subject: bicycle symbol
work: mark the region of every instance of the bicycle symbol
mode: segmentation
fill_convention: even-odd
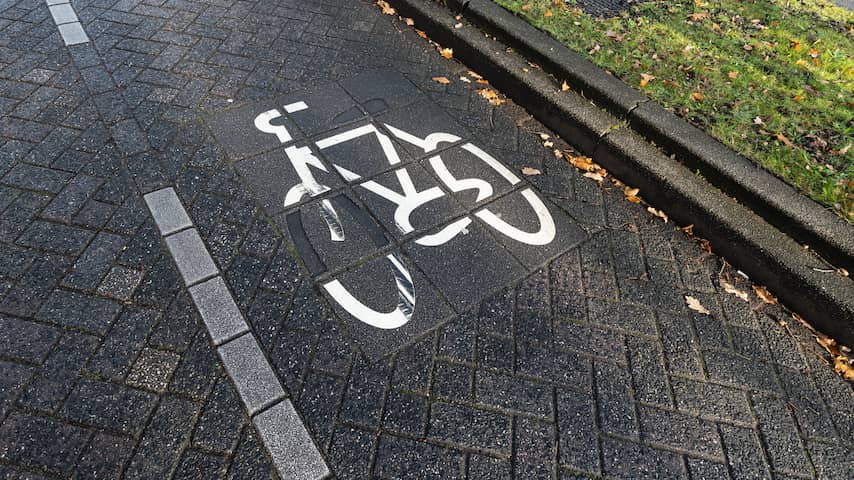
[[[428,162],[436,176],[448,190],[455,193],[467,190],[475,190],[477,203],[490,198],[496,190],[488,181],[478,177],[458,178],[453,175],[438,150],[444,145],[462,142],[460,137],[446,132],[433,132],[421,138],[387,123],[380,126],[372,122],[318,140],[313,144],[319,151],[364,137],[375,138],[389,166],[401,165],[401,160],[392,140],[382,129],[388,132],[398,140],[414,146],[429,156]],[[555,223],[547,207],[531,188],[527,187],[517,191],[533,212],[539,226],[535,231],[525,231],[509,223],[487,206],[475,210],[471,215],[455,220],[434,233],[422,235],[413,241],[418,245],[433,248],[446,244],[462,233],[476,220],[514,241],[533,246],[544,246],[552,242],[556,235]],[[412,276],[406,266],[394,252],[385,256],[395,280],[397,292],[397,306],[388,312],[378,311],[366,305],[338,280],[334,279],[321,284],[328,295],[352,316],[365,324],[382,329],[397,329],[411,320],[416,308],[416,291]],[[398,184],[393,188],[373,180],[364,180],[360,174],[331,161],[332,168],[346,181],[394,204],[393,218],[395,227],[404,235],[415,232],[410,216],[419,208],[446,195],[445,191],[437,185],[418,192],[405,165],[392,170]],[[286,126],[271,123],[284,116],[277,108],[260,113],[254,120],[254,125],[259,131],[273,135],[285,146],[285,155],[299,178],[299,182],[288,189],[284,199],[284,207],[291,207],[301,202],[306,196],[314,198],[332,189],[318,181],[312,170],[329,173],[329,167],[315,155],[308,145],[297,146]],[[511,186],[515,186],[522,181],[499,161],[471,142],[464,142],[459,146],[474,161],[482,162]],[[319,214],[328,228],[331,242],[345,242],[347,238],[346,228],[330,199],[321,199],[318,203]],[[286,113],[295,113],[310,108],[305,102],[300,101],[283,106]]]

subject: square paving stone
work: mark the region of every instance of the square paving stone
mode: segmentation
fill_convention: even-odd
[[[423,168],[417,164],[410,164],[354,186],[354,191],[386,229],[398,239],[421,232],[448,221],[463,214],[464,210],[456,201],[439,186],[439,182]],[[395,217],[396,211],[407,212],[408,202],[402,197],[404,193],[408,193],[415,203],[421,204],[410,213],[406,219],[410,225],[401,225]],[[406,191],[413,187],[417,194]]]
[[[287,154],[285,149],[280,148],[238,163],[236,167],[240,175],[248,185],[250,190],[269,215],[274,215],[286,209],[285,202],[291,189],[301,184],[302,182]],[[338,175],[331,170],[331,166],[324,164],[324,170],[313,166],[307,166],[322,191],[339,189],[342,184]],[[307,191],[295,204],[311,201],[311,196]],[[302,149],[308,147],[293,147]]]
[[[288,233],[312,273],[316,274],[326,271],[336,271],[353,264],[371,254],[388,243],[383,229],[360,207],[347,196],[339,195],[325,200],[316,199],[296,212],[280,216],[277,220],[281,229]]]
[[[397,270],[392,260],[385,256],[374,259],[323,282],[321,289],[334,310],[365,355],[375,360],[393,353],[449,319],[453,312],[423,275],[398,253],[394,258],[406,271]],[[414,292],[408,292],[400,287],[409,283],[406,274],[410,277]],[[411,297],[415,305],[408,304],[406,300]],[[411,310],[411,315],[406,319]]]
[[[365,117],[364,113],[360,110],[353,99],[346,91],[336,84],[328,84],[322,86],[295,92],[279,99],[280,105],[292,105],[301,102],[305,108],[294,110],[288,114],[288,118],[292,120],[302,132],[310,136],[332,129]]]
[[[132,386],[143,388],[160,392],[164,391],[172,374],[176,368],[181,357],[174,353],[149,348],[145,348],[140,354],[130,372],[127,379],[128,384]]]
[[[341,82],[342,86],[371,114],[377,114],[383,111],[406,106],[418,100],[422,95],[415,85],[397,71],[388,69],[381,69],[366,72]]]
[[[495,199],[510,191],[521,182],[519,173],[513,171],[500,160],[484,149],[472,143],[464,143],[439,152],[420,162],[430,172],[441,179],[445,187],[453,192],[452,194],[465,208],[473,208]],[[447,180],[452,180],[450,185]]]
[[[276,100],[269,100],[250,104],[221,112],[208,120],[208,124],[219,144],[224,147],[231,160],[239,160],[255,154],[276,148],[295,139],[302,138],[301,134],[291,121],[285,117],[285,111],[283,102]],[[260,130],[255,126],[256,118],[266,113],[264,123],[269,125],[273,133],[268,133]]]
[[[465,230],[440,246],[422,246],[413,241],[406,244],[405,251],[436,286],[449,300],[459,313],[480,303],[480,299],[525,275],[524,267],[488,233],[485,227],[477,221],[472,221]]]
[[[417,145],[429,135],[437,133],[444,133],[452,136],[437,144],[436,151],[441,150],[455,141],[461,141],[471,138],[471,134],[434,103],[426,99],[422,99],[415,103],[405,107],[394,110],[379,116],[376,121],[392,132],[396,141],[405,149],[416,158],[428,156],[423,146]],[[416,137],[418,141],[408,140],[406,134]],[[395,129],[399,131],[395,135]]]
[[[529,268],[534,268],[578,245],[587,238],[586,232],[579,227],[576,221],[543,197],[532,188],[522,188],[477,211],[475,216],[489,226],[490,232],[494,234],[504,246]]]
[[[373,177],[378,173],[409,163],[413,158],[395,142],[389,134],[374,123],[367,121],[360,121],[353,124],[318,136],[315,140],[316,145],[326,162],[340,172],[340,167],[359,176],[360,180],[354,179],[350,181],[355,182]],[[345,179],[350,180],[347,173],[341,172]]]

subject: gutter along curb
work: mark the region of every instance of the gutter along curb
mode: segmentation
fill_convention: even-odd
[[[447,0],[451,9],[522,54],[559,80],[565,80],[572,89],[619,118],[625,120],[638,133],[693,170],[697,170],[713,185],[735,198],[780,230],[819,253],[831,264],[854,272],[854,226],[811,199],[801,194],[782,180],[724,145],[554,39],[490,0]]]
[[[844,344],[854,345],[854,281],[836,274],[816,271],[827,267],[820,259],[754,212],[740,204],[694,173],[686,166],[667,156],[625,125],[623,121],[571,91],[562,92],[554,80],[544,73],[528,68],[525,59],[507,53],[505,45],[488,38],[478,29],[467,25],[455,29],[456,21],[450,11],[430,0],[389,0],[400,14],[413,19],[418,27],[443,46],[452,48],[457,59],[487,77],[494,86],[525,108],[541,122],[627,184],[640,188],[645,200],[663,210],[680,225],[693,224],[696,233],[709,240],[719,253],[757,282],[766,285],[788,305],[820,330]],[[625,99],[617,103],[626,106],[629,102]]]

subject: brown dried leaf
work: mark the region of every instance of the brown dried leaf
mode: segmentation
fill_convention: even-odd
[[[583,176],[594,180],[601,183],[604,179],[604,178],[601,174],[592,172],[587,172],[583,174]]]
[[[691,98],[694,100],[699,102],[700,101],[704,100],[704,95],[700,92],[699,92],[696,91],[691,94]]]
[[[453,50],[449,48],[445,48],[440,50],[440,55],[446,59],[450,59],[453,58]]]
[[[426,33],[424,31],[416,29],[415,32],[416,30],[417,35],[421,37],[422,38],[426,39],[428,38]]]
[[[641,88],[645,87],[648,83],[656,78],[656,77],[650,74],[644,73],[641,74],[641,79],[639,85]]]
[[[501,105],[504,101],[498,95],[494,90],[488,88],[478,89],[477,91],[479,95],[488,100],[490,104],[495,105]]]
[[[725,280],[720,279],[720,283],[723,288],[725,292],[730,293],[736,296],[746,302],[749,302],[749,297],[747,292],[738,289],[734,286]]]
[[[652,207],[647,207],[647,211],[656,216],[660,218],[665,222],[663,223],[668,223],[669,219],[669,218],[663,211],[656,209]]]
[[[707,18],[708,18],[709,14],[706,12],[696,12],[698,13],[693,13],[688,15],[687,18],[689,22],[699,22]]]
[[[768,291],[766,287],[762,286],[758,286],[754,285],[753,290],[760,299],[764,302],[768,304],[775,304],[778,302],[777,298]]]
[[[640,203],[640,199],[636,196],[639,192],[639,188],[635,188],[625,187],[624,192],[626,199],[633,203]]]
[[[689,309],[693,310],[699,313],[709,315],[711,312],[702,305],[699,300],[694,297],[690,296],[685,296],[684,298]]]
[[[548,18],[553,16],[553,14],[551,10],[546,10],[543,15],[544,17]]]
[[[778,132],[775,136],[777,140],[784,144],[784,145],[788,147],[792,147],[793,145],[789,138],[788,138],[783,134]]]
[[[530,167],[524,167],[521,169],[521,173],[527,176],[530,176],[541,175],[542,172],[538,169]]]
[[[739,73],[738,71],[729,71],[728,74],[727,74],[730,79],[735,79],[738,77]]]
[[[579,169],[585,171],[589,171],[595,169],[596,165],[593,163],[591,158],[583,156],[574,156],[564,152],[564,158],[568,161],[574,166]]]
[[[694,226],[695,225],[691,224],[684,227],[678,227],[678,229],[689,235],[693,235],[693,230]]]
[[[561,87],[561,91],[565,91],[569,90],[570,87],[566,81],[563,81]]]
[[[405,17],[402,18],[402,19],[406,25],[411,26],[415,25],[413,19]]]
[[[845,358],[846,357],[840,355],[834,358],[834,370],[844,378],[849,381],[854,381],[854,369],[851,365]]]
[[[445,85],[443,84],[448,84],[451,82],[445,77],[432,77],[432,80],[436,82]]]
[[[381,7],[383,15],[384,14],[391,15],[395,15],[396,13],[395,9],[390,6],[386,1],[382,0],[376,0],[376,4]]]

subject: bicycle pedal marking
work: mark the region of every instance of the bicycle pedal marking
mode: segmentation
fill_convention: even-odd
[[[215,137],[222,142],[246,139],[247,145],[225,145],[226,150],[236,161],[236,169],[266,210],[289,235],[319,287],[369,357],[377,357],[391,352],[456,314],[474,306],[489,294],[517,280],[578,243],[586,236],[570,217],[542,197],[486,148],[467,138],[462,129],[430,103],[386,112],[372,118],[353,119],[355,106],[342,101],[341,86],[331,86],[332,92],[320,91],[290,97],[278,105],[260,103],[235,109],[230,119],[226,111],[213,120]],[[373,104],[382,99],[362,99],[361,108]],[[406,89],[407,81],[399,77],[397,89]],[[316,119],[331,122],[325,130]],[[402,96],[382,103],[394,105]],[[340,126],[342,116],[349,118]]]

